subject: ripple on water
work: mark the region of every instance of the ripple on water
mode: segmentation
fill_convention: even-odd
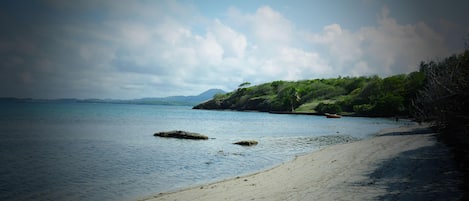
[[[353,141],[364,138],[384,128],[395,127],[406,122],[396,122],[392,119],[344,118],[332,120],[316,116],[286,115],[277,115],[265,113],[192,110],[188,107],[154,106],[146,105],[84,104],[23,103],[4,106],[0,104],[0,157],[3,163],[0,167],[0,200],[128,200],[167,191],[250,173],[271,167],[291,159],[296,155],[312,151],[322,146]],[[201,141],[191,141],[175,139],[163,139],[154,137],[152,133],[169,130],[184,130],[200,133],[216,139]],[[250,148],[231,144],[241,140],[257,140],[259,144]]]

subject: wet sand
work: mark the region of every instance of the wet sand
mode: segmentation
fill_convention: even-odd
[[[435,139],[436,134],[426,126],[410,126],[392,129],[384,130],[375,137],[365,140],[344,144],[328,146],[312,153],[297,157],[293,160],[282,164],[274,168],[250,175],[181,190],[176,192],[162,193],[142,200],[158,201],[163,200],[199,200],[203,201],[236,200],[459,200],[463,193],[460,187],[462,183],[462,173],[457,171],[448,148]]]

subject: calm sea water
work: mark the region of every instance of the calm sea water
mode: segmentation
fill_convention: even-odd
[[[296,155],[307,153],[329,144],[338,143],[370,137],[381,129],[412,123],[407,121],[397,122],[393,119],[367,118],[353,118],[329,119],[319,116],[285,115],[251,112],[193,110],[189,107],[144,105],[69,103],[0,103],[0,200],[132,200],[145,197],[159,193],[242,175],[269,168],[291,159]],[[204,141],[195,141],[153,137],[154,132],[178,129],[206,134],[212,139]],[[244,147],[231,144],[237,140],[259,140],[259,145],[252,147]]]

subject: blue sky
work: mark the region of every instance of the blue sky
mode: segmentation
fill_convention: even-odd
[[[364,0],[348,1],[344,0],[322,1],[236,1],[183,0],[179,1],[98,1],[38,0],[34,1],[1,1],[0,7],[0,97],[65,98],[117,98],[122,99],[179,95],[195,95],[211,88],[220,88],[227,91],[234,90],[242,81],[257,84],[278,80],[296,80],[345,76],[367,76],[372,75],[387,76],[415,71],[421,61],[440,59],[463,50],[469,36],[469,17],[464,10],[468,3],[454,0],[449,1],[397,0],[392,1]]]

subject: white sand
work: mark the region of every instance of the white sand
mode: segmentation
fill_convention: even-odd
[[[435,134],[424,126],[412,126],[388,130],[371,139],[345,144],[329,146],[318,151],[302,156],[269,170],[246,176],[169,193],[161,193],[146,200],[199,200],[203,201],[238,200],[374,200],[378,199],[391,200],[450,200],[459,198],[462,192],[459,187],[461,175],[454,167],[447,147],[436,141]]]

